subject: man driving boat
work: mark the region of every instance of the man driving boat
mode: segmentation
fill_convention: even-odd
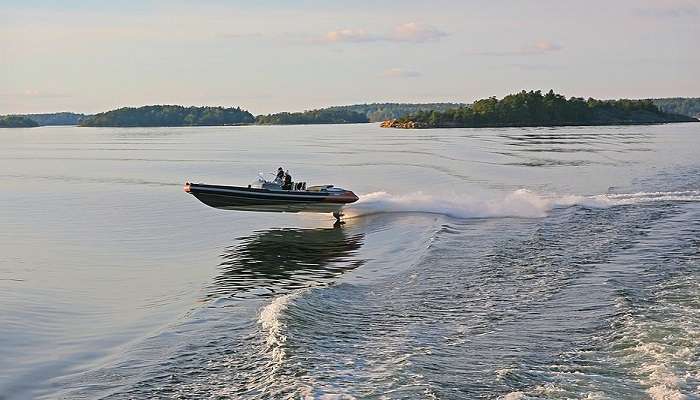
[[[290,175],[288,169],[284,174],[284,180],[283,187],[282,185],[283,190],[292,190],[293,185],[292,182],[292,176]]]
[[[282,167],[279,167],[277,171],[276,177],[274,181],[279,184],[282,185],[284,181],[285,173]]]

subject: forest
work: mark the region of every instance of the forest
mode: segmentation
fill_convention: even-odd
[[[694,117],[700,117],[700,98],[659,98],[655,99],[651,99],[662,111]]]
[[[31,114],[24,114],[23,116],[28,118],[34,121],[41,126],[49,126],[72,125],[78,125],[82,119],[87,116],[84,114],[68,112],[57,112],[55,113]]]
[[[674,122],[688,121],[687,117],[700,117],[700,98],[658,98],[642,100],[601,100],[577,98],[568,98],[550,91],[543,95],[541,91],[522,91],[499,100],[494,97],[479,100],[472,104],[458,103],[373,103],[336,106],[300,112],[283,112],[256,116],[238,107],[188,107],[176,105],[155,105],[139,107],[126,107],[91,115],[69,112],[34,114],[20,114],[1,116],[1,127],[24,127],[37,125],[72,125],[110,127],[206,126],[219,125],[245,125],[249,124],[272,125],[364,123],[391,120],[383,125],[417,127],[447,127],[587,125]]]
[[[215,107],[186,107],[175,105],[154,105],[135,108],[131,107],[126,107],[85,117],[80,122],[80,126],[103,127],[153,127],[192,126],[237,125],[254,123],[255,118],[252,114],[238,107],[233,108]]]
[[[368,104],[359,104],[343,106],[334,106],[326,108],[328,110],[344,110],[358,112],[366,115],[370,122],[380,122],[386,120],[399,118],[422,111],[445,111],[451,109],[467,106],[463,103],[370,103]]]
[[[26,117],[19,115],[8,115],[6,116],[0,116],[0,128],[17,128],[36,127],[40,125],[33,120]]]
[[[398,119],[384,122],[384,127],[414,128],[451,127],[504,127],[537,126],[593,125],[640,124],[675,122],[689,122],[698,120],[687,116],[663,112],[652,100],[597,100],[592,98],[586,99],[574,97],[568,98],[551,90],[543,95],[541,90],[525,91],[506,96],[499,101],[495,96],[479,100],[468,106],[444,111],[423,111]]]
[[[358,123],[366,123],[370,121],[365,114],[348,110],[332,109],[318,109],[316,110],[310,110],[302,112],[286,112],[264,115],[257,115],[255,123],[262,125],[283,125],[306,124],[335,124]]]

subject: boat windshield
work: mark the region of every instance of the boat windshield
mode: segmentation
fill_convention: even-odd
[[[278,178],[275,173],[270,173],[266,174],[262,172],[260,172],[257,177],[249,186],[251,188],[263,189],[272,190],[288,190],[303,191],[307,190],[306,182],[289,182],[289,186],[285,186],[285,182]],[[332,187],[332,185],[326,185],[324,186]],[[265,178],[269,175],[269,179]]]
[[[262,186],[265,181],[262,175],[263,174],[259,174],[257,178],[250,183],[252,184],[248,185],[253,188],[262,188]]]
[[[263,173],[259,173],[257,178],[250,184],[250,187],[253,188],[273,190],[281,190],[282,187],[281,182],[279,184],[276,179],[274,180],[266,180]],[[274,175],[273,173],[269,175]]]

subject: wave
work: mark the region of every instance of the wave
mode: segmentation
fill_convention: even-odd
[[[358,201],[345,209],[345,213],[348,218],[384,213],[426,213],[439,214],[461,219],[477,218],[508,217],[538,218],[546,216],[552,209],[559,207],[581,206],[591,208],[607,208],[615,206],[653,202],[700,201],[700,190],[693,190],[673,192],[642,192],[623,194],[603,194],[590,196],[574,195],[541,195],[523,188],[500,197],[454,196],[434,196],[419,192],[403,195],[395,195],[385,192],[375,192],[360,196]]]
[[[285,355],[285,343],[287,338],[284,332],[285,325],[281,320],[281,316],[293,299],[301,295],[307,289],[300,289],[300,290],[277,297],[270,303],[261,309],[258,318],[258,322],[265,333],[265,343],[270,354],[273,363],[278,366],[281,365]]]

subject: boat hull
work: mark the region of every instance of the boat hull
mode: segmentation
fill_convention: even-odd
[[[339,213],[346,204],[354,202],[359,198],[352,192],[343,190],[331,192],[318,191],[320,192],[284,190],[272,190],[253,188],[199,184],[193,184],[187,183],[184,190],[193,195],[204,204],[218,209],[263,212],[285,212],[296,213],[300,212],[323,213]]]

